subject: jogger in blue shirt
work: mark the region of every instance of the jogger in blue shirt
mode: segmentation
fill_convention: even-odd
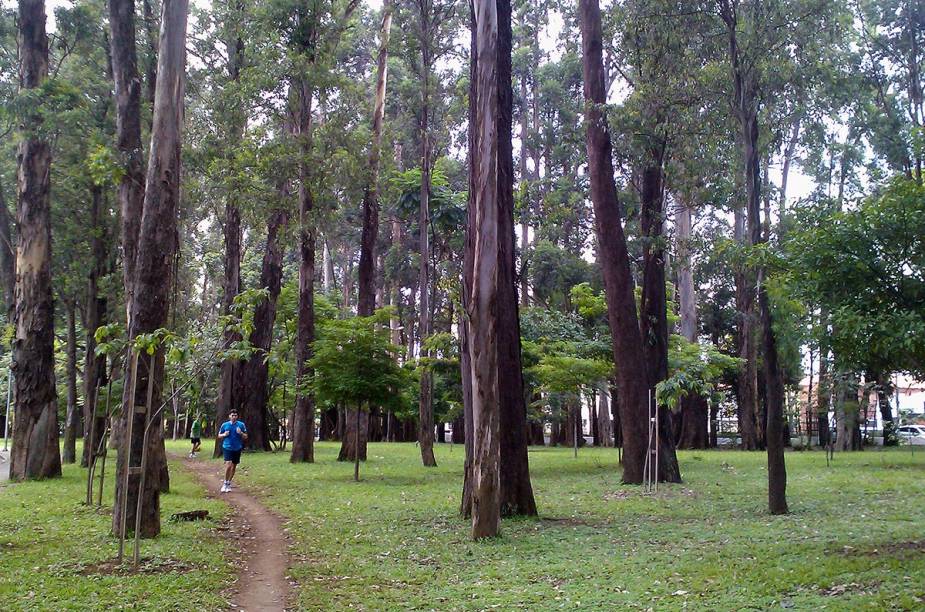
[[[225,468],[225,478],[220,492],[225,493],[231,491],[231,483],[240,459],[243,443],[248,440],[247,428],[243,421],[239,421],[236,410],[232,410],[229,414],[229,420],[222,424],[219,429],[218,438],[223,440],[222,445]]]

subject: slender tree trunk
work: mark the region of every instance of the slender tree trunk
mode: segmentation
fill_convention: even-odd
[[[725,0],[721,4],[722,16],[727,27],[729,47],[729,57],[734,88],[735,115],[739,123],[748,204],[747,209],[749,237],[749,245],[754,246],[763,243],[761,219],[761,180],[758,115],[755,93],[754,73],[743,68],[739,52],[737,36],[738,23],[736,13]],[[763,368],[767,401],[767,420],[766,439],[768,459],[769,510],[773,514],[783,514],[788,512],[786,497],[786,473],[784,455],[784,389],[779,364],[769,299],[765,285],[765,270],[759,266],[755,274],[763,353]]]
[[[375,291],[376,285],[375,254],[379,222],[378,180],[379,176],[382,127],[384,114],[387,80],[387,65],[392,9],[391,3],[386,1],[383,8],[377,67],[372,123],[372,136],[368,161],[368,182],[364,190],[363,203],[363,224],[358,275],[358,293],[357,314],[362,317],[371,316],[375,309]]]
[[[584,84],[586,139],[592,199],[601,265],[604,279],[614,354],[619,361],[617,368],[617,389],[624,448],[623,459],[623,481],[627,483],[642,483],[646,451],[647,413],[647,383],[649,379],[646,371],[643,346],[635,303],[633,282],[621,216],[621,209],[613,176],[612,147],[605,113],[606,95],[604,80],[600,7],[597,0],[579,0],[579,16],[582,38],[582,56]]]
[[[520,142],[519,177],[522,187],[522,193],[529,194],[532,187],[529,182],[527,159],[529,151],[528,142],[528,127],[527,80],[525,74],[520,76],[520,96],[521,100],[520,119]],[[520,304],[525,307],[529,305],[528,258],[530,243],[529,206],[528,202],[524,202],[521,218],[520,286]]]
[[[84,372],[84,446],[82,456],[81,467],[89,466],[91,450],[95,453],[105,432],[106,414],[98,414],[98,389],[106,382],[106,367],[105,358],[98,358],[95,353],[96,349],[95,331],[102,325],[107,311],[107,299],[99,292],[99,280],[104,274],[108,256],[106,242],[104,237],[105,229],[100,217],[103,206],[102,188],[95,186],[91,188],[91,240],[93,260],[88,278],[86,306],[84,312],[85,347]]]
[[[281,290],[283,250],[279,238],[279,232],[288,224],[289,212],[277,209],[270,214],[267,224],[267,236],[260,277],[260,287],[267,290],[267,296],[257,304],[254,315],[252,331],[248,339],[255,352],[240,367],[240,391],[242,418],[248,426],[250,449],[268,451],[272,449],[269,427],[268,410],[269,391],[268,386],[268,364],[266,360],[271,347],[276,316],[277,300]]]
[[[664,172],[663,168],[665,149],[663,144],[659,144],[650,151],[648,163],[643,173],[641,228],[644,237],[643,250],[643,281],[640,326],[649,377],[649,387],[654,391],[657,384],[668,378],[668,335],[664,237],[664,222],[665,212],[663,192]],[[667,406],[658,405],[659,412],[658,481],[681,483],[681,475],[676,456],[672,413]]]
[[[119,202],[121,213],[121,233],[123,264],[123,279],[127,318],[131,312],[134,291],[132,286],[145,193],[145,175],[141,137],[141,81],[138,71],[134,0],[109,0],[110,41],[116,105],[116,138],[123,165],[123,173],[119,187]],[[153,91],[153,80],[150,86]]]
[[[461,384],[463,407],[464,441],[465,447],[464,478],[460,509],[460,515],[468,519],[472,519],[472,512],[474,477],[473,472],[475,445],[474,417],[473,413],[474,375],[471,359],[469,309],[474,279],[476,207],[476,190],[478,186],[478,171],[476,167],[478,138],[477,113],[476,109],[477,91],[476,87],[478,54],[475,9],[474,3],[470,2],[470,71],[467,139],[468,139],[468,189],[466,226],[461,283],[462,303],[464,307],[459,320]]]
[[[182,128],[183,124],[188,0],[164,0],[158,59],[158,84],[155,102],[147,180],[134,277],[132,287],[145,299],[133,301],[129,327],[129,338],[157,330],[166,324],[169,308],[169,293],[177,236],[176,220],[180,194]],[[117,469],[120,474],[131,465],[140,465],[143,444],[147,441],[153,460],[149,462],[144,491],[139,491],[140,476],[129,473],[127,490],[121,478],[117,479],[113,525],[114,532],[118,533],[123,517],[119,500],[125,495],[127,500],[127,524],[134,526],[137,497],[142,496],[141,537],[154,537],[160,533],[160,493],[165,465],[160,412],[153,414],[151,420],[152,435],[145,436],[144,414],[137,414],[134,406],[146,404],[148,379],[153,376],[152,413],[161,404],[163,380],[163,349],[158,349],[154,355],[140,357],[135,397],[131,396],[132,384],[126,384],[123,396],[122,420],[135,419],[131,439],[124,439],[119,449]]]
[[[312,356],[315,337],[314,304],[314,289],[316,230],[313,217],[314,203],[307,158],[311,150],[312,138],[311,110],[313,94],[310,84],[303,79],[296,79],[294,85],[297,89],[297,132],[302,158],[299,168],[300,237],[299,296],[299,308],[297,328],[296,351],[297,374],[299,385],[293,417],[293,442],[290,461],[294,463],[303,462],[314,463],[315,410],[313,393],[303,386],[314,377],[314,371],[308,363]]]
[[[51,277],[51,249],[50,188],[51,146],[40,133],[42,117],[28,112],[22,119],[23,136],[18,149],[17,248],[15,302],[15,330],[12,361],[17,417],[14,423],[10,471],[11,480],[40,479],[61,475],[61,459],[58,444],[58,425],[54,365],[54,307]],[[20,90],[39,89],[48,75],[48,40],[45,29],[46,16],[44,0],[19,0]]]
[[[77,350],[76,327],[76,305],[72,300],[66,303],[67,327],[67,361],[66,365],[67,387],[67,406],[62,457],[62,464],[72,464],[76,462],[76,441],[80,427],[80,417],[77,393]]]
[[[818,425],[818,443],[820,447],[827,448],[831,441],[831,436],[829,414],[831,406],[832,381],[830,370],[830,360],[828,348],[824,347],[820,347],[820,359],[817,390],[816,412]],[[827,318],[823,315],[822,319],[824,322]]]
[[[3,304],[8,322],[12,322],[15,309],[15,254],[16,250],[10,220],[10,215],[5,196],[2,181],[0,179],[0,280],[2,284]]]
[[[244,396],[242,388],[242,361],[228,357],[223,360],[216,409],[216,420],[220,423],[225,421],[232,410],[243,411],[240,416],[249,428],[249,448],[269,450],[269,444],[265,409],[255,414],[247,413],[244,408]],[[223,264],[224,270],[222,307],[224,316],[232,316],[234,300],[241,291],[241,260],[242,226],[238,192],[232,188],[225,198],[224,243],[225,247]],[[242,137],[246,119],[238,106],[231,103],[222,117],[228,140],[227,144],[228,158],[233,157]],[[244,64],[244,45],[240,33],[236,32],[226,44],[229,87],[236,87],[240,80],[240,73]],[[233,31],[240,30],[241,24],[235,23],[240,17],[241,3],[231,6],[232,15],[225,25]],[[223,339],[223,346],[227,349],[242,338],[239,332],[226,328]],[[217,438],[213,453],[217,458],[221,453],[221,442]]]
[[[696,344],[698,340],[697,307],[697,298],[694,283],[691,256],[692,222],[692,211],[690,206],[681,203],[676,213],[678,268],[678,289],[680,320],[680,334],[688,341]],[[681,399],[680,406],[681,429],[678,447],[686,449],[705,449],[709,446],[708,431],[708,412],[706,399],[698,394],[690,394]]]
[[[598,390],[598,426],[602,447],[614,447],[613,430],[613,424],[611,418],[611,413],[609,393],[605,387]]]
[[[757,356],[752,325],[753,297],[749,272],[743,265],[737,265],[735,272],[735,299],[737,315],[737,333],[738,357],[744,361],[737,374],[737,412],[739,433],[743,450],[757,450],[759,446],[757,423]],[[744,247],[746,239],[744,211],[738,205],[734,212],[735,240]]]

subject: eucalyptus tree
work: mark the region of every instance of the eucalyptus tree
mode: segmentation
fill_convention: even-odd
[[[41,111],[42,89],[48,78],[49,58],[44,0],[21,0],[19,4],[20,90],[21,117],[18,154],[16,287],[15,294],[15,332],[13,344],[13,370],[15,374],[15,399],[17,408],[9,477],[16,480],[61,476],[61,459],[58,444],[58,424],[54,366],[54,307],[51,280],[51,253],[50,190],[51,148],[49,133],[43,133],[43,120]]]
[[[168,282],[173,272],[173,261],[176,248],[176,221],[180,195],[181,153],[186,61],[186,31],[189,4],[184,0],[164,0],[162,10],[157,77],[160,82],[155,95],[147,179],[132,286],[137,295],[145,295],[145,300],[133,300],[129,326],[129,337],[132,341],[140,335],[150,334],[166,325],[170,299]],[[141,537],[154,537],[160,533],[160,489],[163,483],[159,473],[163,466],[156,460],[149,462],[147,474],[134,474],[128,467],[140,464],[144,445],[155,458],[163,454],[163,438],[159,435],[148,436],[143,412],[139,416],[136,406],[147,404],[149,379],[152,387],[151,402],[155,410],[162,400],[164,347],[157,347],[152,354],[140,356],[137,377],[124,387],[122,416],[123,428],[133,419],[132,436],[122,440],[119,450],[117,468],[127,477],[118,479],[113,517],[113,531],[119,534],[123,521],[132,526],[137,522]],[[151,418],[151,430],[161,431],[161,416],[158,410]],[[123,517],[121,501],[125,502],[126,513]],[[141,509],[141,516],[136,518],[136,507]]]

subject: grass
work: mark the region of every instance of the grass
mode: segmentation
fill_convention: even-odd
[[[112,496],[112,460],[107,466],[107,483],[102,510],[85,506],[85,470],[73,465],[64,466],[62,479],[0,485],[0,607],[9,610],[96,610],[134,608],[156,610],[218,610],[226,608],[226,599],[219,594],[232,580],[234,573],[221,541],[212,529],[227,513],[227,505],[203,498],[202,488],[180,469],[171,469],[171,493],[161,497],[162,535],[156,539],[142,542],[142,573],[115,573],[99,566],[115,560],[118,540],[110,535]],[[215,520],[202,523],[166,521],[173,512],[205,508]],[[126,549],[131,557],[130,540]]]
[[[638,487],[621,486],[614,449],[583,449],[576,461],[567,449],[532,449],[529,461],[541,518],[504,520],[500,540],[470,543],[467,523],[457,517],[464,449],[438,445],[438,469],[423,469],[415,446],[372,444],[358,484],[351,482],[352,465],[335,462],[337,445],[319,444],[316,465],[289,465],[285,454],[245,455],[240,482],[257,488],[267,505],[291,520],[288,527],[295,541],[293,577],[299,582],[298,604],[301,609],[442,609],[685,609],[764,609],[772,607],[803,609],[922,609],[925,598],[925,455],[896,451],[839,454],[830,468],[821,452],[788,453],[790,516],[772,517],[766,513],[765,459],[762,454],[731,451],[685,452],[680,457],[685,484],[660,487],[658,496],[644,496]]]
[[[621,486],[614,449],[582,449],[576,461],[568,449],[530,449],[531,471],[541,518],[503,520],[501,539],[470,543],[468,523],[457,516],[463,459],[462,446],[437,445],[438,468],[423,469],[416,446],[405,444],[372,444],[358,484],[352,481],[352,464],[336,462],[337,444],[318,444],[315,465],[290,465],[286,454],[245,454],[237,479],[288,520],[299,610],[361,609],[659,609],[923,609],[925,601],[925,454],[899,450],[839,454],[830,468],[821,452],[788,452],[790,516],[772,517],[766,513],[765,458],[761,453],[714,451],[680,453],[684,485],[661,486],[657,496],[644,496],[638,487]],[[216,553],[222,546],[208,529],[195,524],[165,524],[164,536],[145,546],[145,555],[175,559],[197,568],[196,572],[119,577],[81,575],[82,567],[113,557],[116,545],[108,533],[108,518],[81,507],[81,471],[69,466],[62,481],[12,485],[0,490],[0,603],[17,602],[12,608],[87,609],[132,603],[147,609],[213,609],[224,604],[218,593],[228,581],[229,569]],[[177,469],[172,472],[175,492],[163,498],[164,513],[200,506],[221,515],[222,505],[200,501],[201,490]],[[173,451],[187,450],[186,443],[170,443]]]

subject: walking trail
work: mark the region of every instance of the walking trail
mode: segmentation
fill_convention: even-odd
[[[260,611],[285,610],[290,594],[290,585],[286,578],[288,563],[287,552],[288,542],[282,527],[282,521],[245,490],[236,486],[230,493],[220,494],[223,463],[185,458],[182,465],[195,475],[199,481],[207,490],[210,497],[220,498],[233,508],[233,529],[240,537],[242,556],[238,571],[238,579],[232,603],[235,610]]]

